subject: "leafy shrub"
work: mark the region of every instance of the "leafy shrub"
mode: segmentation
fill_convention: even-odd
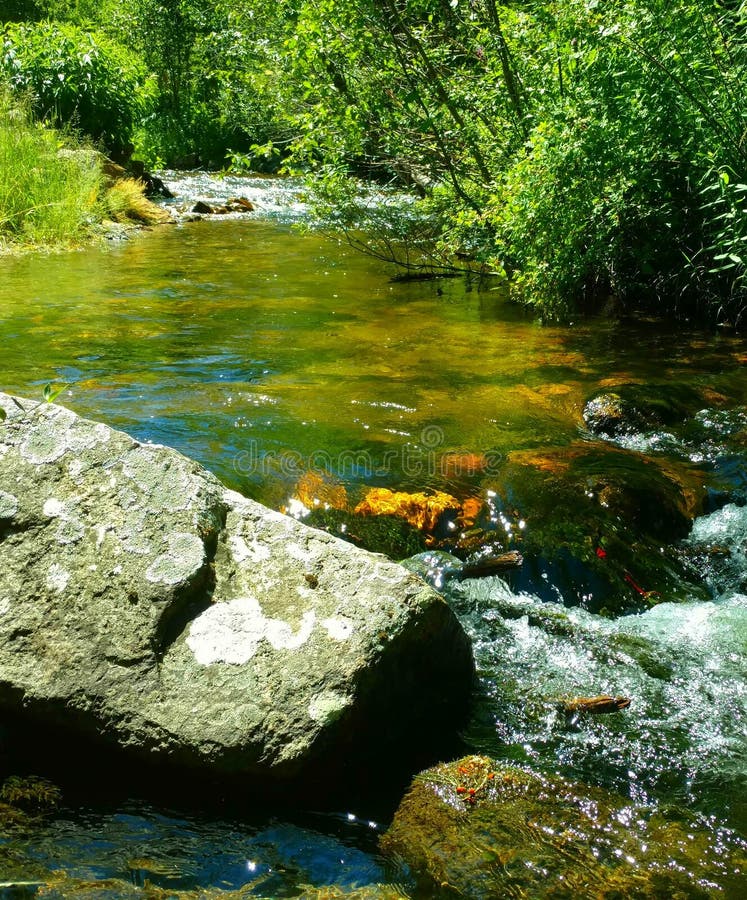
[[[39,9],[36,0],[4,0],[3,8],[0,12],[0,22],[20,21],[33,19],[39,15]]]
[[[743,274],[745,253],[742,236],[747,232],[743,186],[747,170],[743,138],[746,115],[747,65],[744,23],[705,0],[682,3],[639,0],[635,2],[567,4],[555,21],[552,42],[565,79],[552,100],[541,98],[525,152],[504,174],[503,189],[494,199],[497,245],[511,268],[518,272],[517,285],[525,298],[546,308],[588,304],[596,307],[608,296],[678,314],[738,319],[747,303]],[[546,79],[553,71],[545,62]]]
[[[292,159],[302,165],[355,176],[367,171],[414,185],[428,195],[419,207],[435,219],[436,248],[492,272],[508,272],[518,298],[550,312],[602,307],[607,298],[672,314],[736,321],[747,311],[747,27],[747,2],[703,0],[524,0],[520,3],[413,0],[310,0],[299,4],[295,32],[285,43],[297,92],[303,86]],[[422,218],[410,215],[411,241],[423,234]],[[326,177],[322,189],[337,188],[341,202],[346,196],[338,181]],[[400,239],[390,255],[401,264]]]
[[[145,71],[134,55],[108,38],[71,25],[43,22],[36,24],[9,25],[5,30],[0,49],[0,70],[15,91],[32,94],[36,114],[56,125],[72,125],[93,139],[102,142],[111,151],[120,152],[128,146],[134,124],[143,112],[148,96],[148,86]]]

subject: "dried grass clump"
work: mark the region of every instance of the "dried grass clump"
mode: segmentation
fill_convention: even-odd
[[[151,201],[144,194],[145,186],[141,181],[131,178],[121,178],[112,183],[105,194],[104,201],[107,213],[115,222],[135,222],[146,225],[162,224],[171,220],[168,212]]]

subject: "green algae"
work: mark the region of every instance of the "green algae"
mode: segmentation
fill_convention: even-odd
[[[335,509],[314,509],[304,520],[305,524],[328,532],[349,542],[373,552],[383,553],[393,559],[398,560],[414,555],[425,549],[425,536],[413,526],[402,519],[389,515],[380,515],[366,516]]]
[[[332,885],[321,887],[306,887],[298,900],[408,900],[409,894],[399,885],[383,885],[377,884],[352,889],[348,889]]]
[[[0,801],[7,805],[25,812],[38,814],[48,812],[55,808],[60,802],[62,795],[60,790],[55,784],[44,778],[32,775],[27,777],[9,776],[4,780],[0,789]]]
[[[596,788],[493,761],[487,757],[473,756],[434,767],[416,777],[380,844],[383,851],[406,862],[422,890],[432,897],[468,897],[477,900],[502,897],[551,898],[677,898],[740,897],[747,864],[747,844],[726,831],[714,832],[697,821],[678,818]]]
[[[484,482],[494,493],[493,509],[511,524],[505,547],[521,551],[525,562],[519,571],[505,575],[513,589],[534,591],[545,600],[557,599],[558,591],[568,605],[579,605],[598,613],[612,616],[646,609],[659,602],[709,598],[708,592],[695,571],[682,558],[675,543],[689,532],[693,517],[701,511],[705,493],[702,474],[687,464],[676,464],[599,442],[579,441],[566,447],[512,453],[497,479]],[[517,519],[525,526],[516,528]],[[516,511],[507,517],[505,510]]]
[[[0,891],[4,888],[20,891],[33,889],[31,895],[49,900],[247,900],[252,897],[274,900],[273,895],[262,890],[262,883],[268,876],[261,876],[235,890],[230,890],[214,887],[185,890],[162,887],[147,880],[141,885],[118,878],[82,879],[70,876],[62,870],[44,873],[37,879],[19,878],[10,878],[0,883]],[[400,886],[374,884],[355,888],[346,888],[335,885],[318,886],[298,885],[302,893],[294,895],[300,900],[408,900],[408,894]]]
[[[0,892],[5,890],[17,892],[9,896],[25,896],[23,892],[30,891],[33,895],[49,880],[50,872],[26,854],[23,848],[23,840],[27,835],[32,834],[43,818],[57,808],[62,798],[61,790],[47,779],[32,775],[22,777],[13,775],[5,778],[0,787]]]

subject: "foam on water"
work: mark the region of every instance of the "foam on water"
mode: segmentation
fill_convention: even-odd
[[[192,204],[198,201],[204,201],[212,206],[222,204],[233,198],[242,197],[250,201],[255,206],[255,213],[230,213],[231,218],[239,218],[255,215],[283,222],[293,222],[303,219],[307,214],[308,209],[304,200],[303,185],[301,179],[258,176],[218,175],[200,171],[185,172],[173,170],[165,170],[157,173],[176,197],[169,204]]]
[[[486,751],[569,773],[585,780],[611,786],[637,800],[665,799],[709,811],[728,809],[736,825],[744,818],[743,800],[747,777],[747,595],[734,593],[710,603],[663,603],[642,614],[609,620],[583,610],[540,601],[529,594],[514,594],[501,579],[493,578],[448,584],[447,590],[475,643],[477,661],[483,680],[483,693],[472,738]],[[600,695],[624,696],[632,700],[629,709],[609,715],[566,715],[561,706],[562,700]]]

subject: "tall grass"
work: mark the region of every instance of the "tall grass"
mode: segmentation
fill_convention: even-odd
[[[92,222],[96,219],[102,178],[96,154],[92,149],[63,137],[60,133],[34,121],[27,106],[0,86],[0,245],[18,244],[54,246],[70,246],[84,238]]]

